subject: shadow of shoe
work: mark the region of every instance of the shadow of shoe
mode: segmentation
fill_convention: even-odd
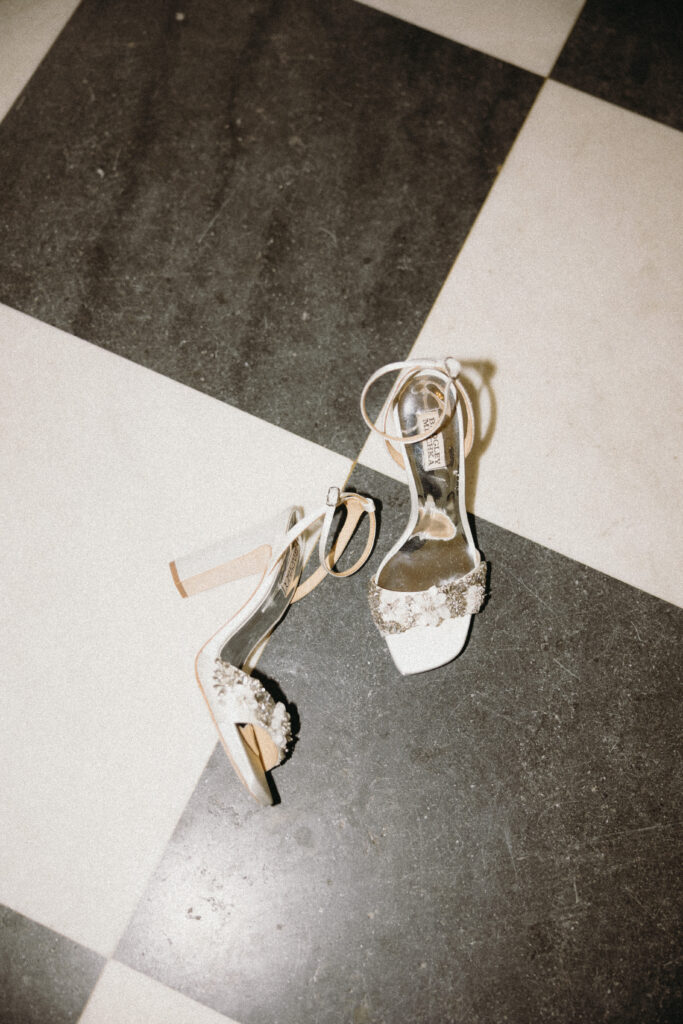
[[[464,384],[473,406],[476,434],[471,451],[467,459],[466,476],[466,505],[469,512],[475,508],[476,490],[479,472],[479,459],[488,447],[495,431],[497,416],[497,407],[494,390],[491,385],[491,380],[497,370],[495,364],[488,360],[460,360],[465,376]]]

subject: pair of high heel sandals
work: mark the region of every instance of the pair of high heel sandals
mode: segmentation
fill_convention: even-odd
[[[465,645],[473,615],[483,607],[487,568],[476,548],[465,508],[465,460],[474,439],[474,420],[471,402],[460,380],[461,365],[449,357],[445,360],[412,360],[387,364],[370,377],[361,396],[361,413],[368,426],[383,437],[391,455],[406,471],[411,497],[411,512],[405,531],[385,557],[369,585],[370,612],[401,674],[421,673],[452,661]],[[312,591],[328,575],[339,578],[354,574],[368,559],[375,543],[375,503],[369,498],[331,486],[324,506],[304,516],[295,506],[249,532],[171,562],[171,573],[181,596],[188,597],[226,582],[258,574],[259,584],[242,608],[200,648],[195,664],[196,677],[227,754],[240,780],[260,804],[274,803],[266,774],[283,760],[292,735],[289,714],[250,673],[267,638],[290,606]],[[368,540],[361,555],[352,567],[338,572],[336,565],[365,513],[368,518]],[[365,405],[369,391],[382,376],[394,372],[398,373],[377,423],[371,421]],[[302,583],[304,536],[320,525],[319,567]],[[345,509],[343,526],[330,544],[335,511]]]

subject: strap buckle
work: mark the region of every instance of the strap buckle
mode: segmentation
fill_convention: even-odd
[[[340,501],[341,497],[340,487],[336,486],[330,486],[327,493],[326,501],[326,505],[336,508]]]
[[[447,373],[454,382],[463,370],[460,362],[452,356],[447,356],[444,361],[444,365]]]

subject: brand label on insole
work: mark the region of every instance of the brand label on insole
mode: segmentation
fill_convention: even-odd
[[[421,442],[423,468],[428,471],[446,468],[444,441],[443,433],[439,432]],[[436,411],[418,411],[417,416],[418,433],[422,434],[434,428],[440,420],[440,413]]]

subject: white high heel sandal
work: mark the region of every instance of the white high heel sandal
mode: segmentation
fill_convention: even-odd
[[[387,364],[370,377],[361,395],[361,412],[367,425],[384,438],[392,458],[406,470],[411,498],[411,513],[405,531],[384,559],[370,585],[369,601],[374,621],[386,641],[395,664],[402,674],[413,674],[436,668],[456,658],[466,643],[473,614],[481,609],[485,595],[487,566],[475,546],[465,506],[465,458],[471,447],[474,434],[474,420],[471,402],[459,378],[461,365],[450,357],[444,360],[411,360]],[[371,421],[366,409],[366,398],[371,387],[383,375],[398,371],[398,376],[386,400],[381,427]],[[394,425],[392,434],[386,429],[391,415]],[[393,448],[394,443],[402,446],[403,454]]]
[[[195,662],[196,678],[234,770],[251,795],[262,805],[273,804],[273,797],[265,774],[281,762],[291,739],[291,721],[283,703],[274,701],[262,684],[249,673],[265,641],[290,605],[312,591],[326,575],[345,578],[360,569],[372,552],[376,527],[373,500],[331,487],[324,506],[305,516],[295,506],[246,534],[227,539],[171,563],[171,573],[181,596],[187,597],[229,581],[260,573],[260,581],[245,605],[200,649]],[[369,536],[363,553],[351,568],[337,573],[334,566],[346,547],[364,512],[369,516]],[[305,557],[301,536],[322,519],[319,546],[320,565],[303,583],[299,583]],[[335,510],[340,505],[346,509],[346,520],[328,555],[326,551]]]

